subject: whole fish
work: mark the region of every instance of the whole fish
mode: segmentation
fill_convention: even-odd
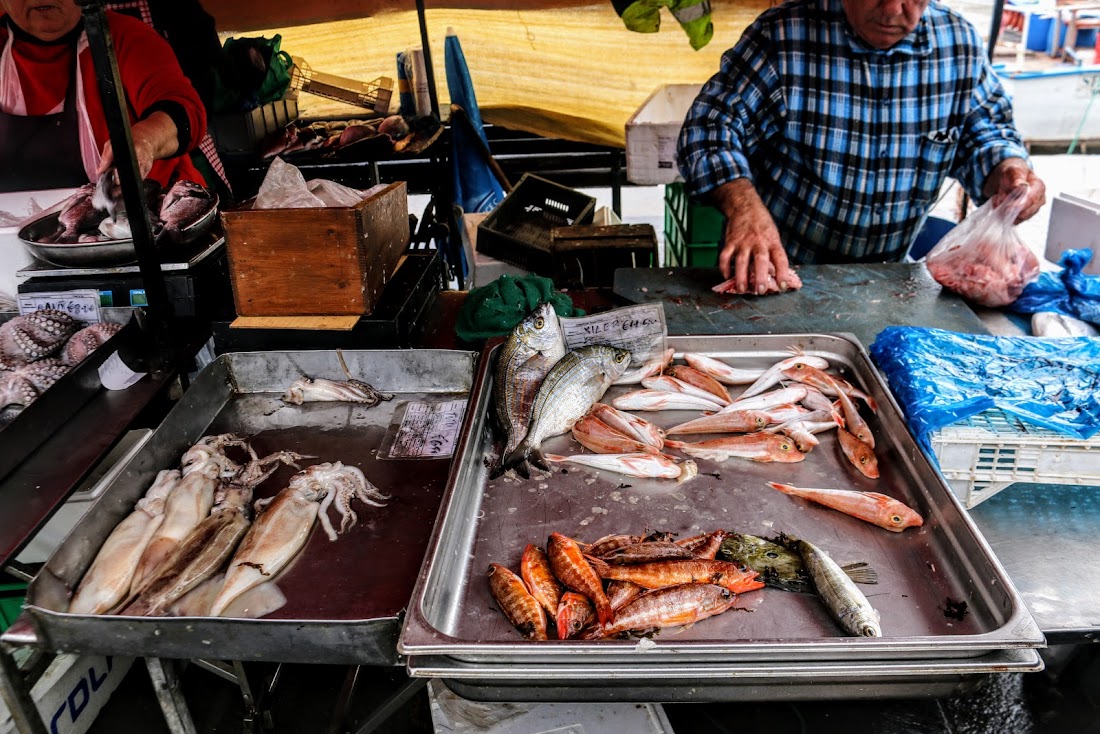
[[[669,541],[651,541],[633,544],[620,547],[601,556],[600,559],[613,565],[619,565],[645,563],[680,558],[694,558],[691,550]]]
[[[686,410],[719,411],[722,406],[715,401],[687,394],[667,392],[653,389],[643,389],[630,392],[617,397],[612,400],[612,406],[624,410],[656,411],[669,410]]]
[[[882,637],[879,615],[856,585],[826,553],[808,541],[798,540],[798,548],[813,586],[831,614],[847,633],[854,636]]]
[[[785,494],[800,497],[836,510],[894,532],[901,532],[910,527],[919,527],[923,525],[923,518],[915,511],[900,501],[880,493],[837,489],[801,488],[774,482],[767,482],[769,486]]]
[[[638,384],[645,378],[660,374],[672,361],[674,354],[674,348],[668,348],[661,354],[637,368],[629,369],[612,383],[615,385],[621,385]]]
[[[740,395],[739,399],[749,398],[764,392],[784,379],[783,371],[799,363],[821,369],[826,369],[829,363],[823,358],[800,354],[780,361],[770,367]]]
[[[725,612],[735,603],[736,597],[728,588],[704,582],[700,583],[690,583],[664,588],[641,595],[618,611],[614,623],[593,629],[586,635],[587,640],[612,636],[634,630],[638,631],[679,626],[689,626],[703,619]]]
[[[721,404],[726,405],[733,401],[728,392],[719,381],[707,374],[689,366],[677,365],[669,368],[665,373],[673,378],[702,390],[707,393],[714,396]]]
[[[549,302],[541,304],[515,327],[498,353],[493,379],[493,405],[497,422],[506,438],[503,455],[506,456],[520,444],[526,435],[530,421],[532,404],[539,387],[548,373],[565,354],[565,342],[554,307]]]
[[[684,353],[683,358],[693,368],[712,377],[721,383],[727,385],[748,385],[758,379],[765,373],[766,369],[743,369],[735,368],[720,360],[696,353]]]
[[[877,460],[872,449],[843,428],[837,427],[837,433],[841,450],[850,462],[854,466],[863,474],[869,478],[875,479],[880,476]]]
[[[166,193],[160,207],[158,215],[164,226],[164,230],[172,239],[177,240],[182,237],[183,230],[207,214],[216,204],[214,196],[204,188],[192,182],[180,178]]]
[[[740,410],[728,412],[717,413],[683,423],[667,429],[666,434],[746,433],[758,431],[764,429],[768,425],[770,418],[768,414],[762,411],[750,410]]]
[[[775,541],[745,534],[731,533],[723,541],[717,555],[719,559],[743,565],[758,573],[761,580],[768,586],[793,592],[812,593],[813,587],[807,574],[800,554],[787,546],[795,544],[792,539],[781,534]],[[865,584],[877,584],[877,573],[863,561],[841,567],[854,582]]]
[[[591,602],[584,596],[575,592],[570,591],[564,593],[561,598],[555,616],[555,625],[557,630],[558,638],[563,640],[575,638],[591,623],[595,620],[595,611]]]
[[[726,398],[722,398],[705,389],[700,388],[666,374],[659,376],[646,378],[641,381],[644,388],[658,390],[671,393],[689,395],[716,403],[722,406],[728,405],[730,401]]]
[[[877,413],[877,403],[871,396],[856,388],[850,383],[834,375],[828,375],[815,365],[809,363],[804,360],[799,360],[780,371],[787,378],[814,387],[826,395],[834,395],[839,391],[845,391],[849,396],[862,399],[873,412]]]
[[[824,431],[836,429],[838,425],[838,414],[824,411],[815,411],[778,425],[767,428],[768,433],[782,433],[794,440],[797,447],[802,453],[807,453],[819,444],[816,434]]]
[[[315,379],[303,376],[290,385],[281,399],[288,404],[301,405],[306,402],[348,402],[360,404],[370,407],[392,399],[394,395],[386,395],[376,390],[368,383],[352,379],[340,382],[319,378]]]
[[[715,559],[718,551],[729,533],[723,530],[719,530],[711,533],[675,541],[676,544],[688,550],[694,558],[711,560]]]
[[[874,437],[869,426],[859,413],[858,408],[847,394],[830,376],[825,375],[834,386],[836,393],[845,421],[845,429],[858,439],[873,449],[875,445]]]
[[[767,412],[770,424],[779,424],[803,418],[812,412],[798,404],[783,404],[762,412]]]
[[[538,547],[532,544],[528,544],[523,553],[520,566],[521,576],[529,591],[551,615],[557,614],[563,591],[562,587],[554,576],[545,553]]]
[[[548,640],[545,615],[543,607],[527,590],[521,578],[500,564],[491,562],[488,573],[491,594],[501,610],[512,624],[527,640]]]
[[[701,442],[691,443],[668,440],[666,446],[680,450],[694,457],[720,462],[732,457],[761,462],[793,463],[802,461],[805,457],[788,437],[765,433],[753,433],[753,434],[733,435]]]
[[[589,414],[627,436],[631,436],[640,442],[661,449],[664,444],[665,431],[657,425],[638,417],[602,403],[597,403]]]
[[[764,587],[764,582],[758,579],[755,571],[732,563],[716,560],[694,559],[674,559],[634,565],[612,565],[598,559],[588,558],[592,568],[602,579],[628,581],[648,589],[655,589],[687,583],[710,583],[725,587],[735,593],[742,593]]]
[[[70,603],[69,612],[79,614],[104,614],[122,601],[130,591],[134,573],[149,541],[163,520],[165,501],[170,492],[180,480],[180,472],[176,470],[162,470],[142,498],[138,501],[133,511],[112,530],[77,588]]]
[[[584,554],[598,557],[610,552],[617,548],[638,543],[644,541],[642,536],[623,534],[614,534],[603,537],[591,544],[587,545],[578,544]]]
[[[678,464],[670,458],[660,454],[634,453],[632,454],[580,454],[569,456],[550,454],[545,455],[546,460],[555,463],[570,463],[640,478],[653,478],[685,480],[694,477],[698,470],[692,461]]]
[[[639,453],[660,454],[657,448],[637,440],[631,436],[625,435],[618,430],[608,425],[590,413],[582,418],[574,424],[571,430],[573,438],[583,446],[598,454],[624,454]]]
[[[800,400],[804,406],[812,411],[824,410],[829,411],[834,411],[832,401],[819,390],[811,386],[806,385],[807,391],[806,396]]]
[[[807,395],[807,387],[802,385],[795,385],[747,398],[738,398],[720,412],[730,412],[742,410],[759,410],[764,411],[779,406],[801,401]]]
[[[556,578],[566,587],[583,595],[594,603],[600,625],[608,625],[614,616],[600,579],[575,542],[566,536],[556,532],[550,535],[547,544],[547,557]]]
[[[613,380],[622,374],[630,360],[630,353],[626,350],[600,345],[590,345],[568,352],[549,372],[538,389],[532,405],[530,423],[526,436],[511,453],[507,454],[502,466],[506,468],[516,468],[522,475],[527,472],[526,466],[529,462],[547,471],[550,467],[541,453],[541,444],[547,438],[565,433],[599,401]]]

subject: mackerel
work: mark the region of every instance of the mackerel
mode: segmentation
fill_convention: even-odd
[[[867,637],[881,637],[880,615],[841,567],[819,548],[806,540],[799,540],[797,546],[808,574],[815,589],[832,616],[849,635]]]

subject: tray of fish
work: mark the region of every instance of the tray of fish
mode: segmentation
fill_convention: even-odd
[[[206,367],[146,443],[56,551],[27,590],[30,625],[14,625],[5,639],[59,651],[185,658],[210,655],[226,659],[321,663],[393,664],[400,611],[406,608],[447,477],[446,426],[434,418],[441,415],[457,427],[472,380],[475,353],[437,350],[258,353],[225,354]]]
[[[451,659],[456,666],[546,663],[622,664],[659,657],[684,662],[738,662],[985,659],[993,651],[1043,646],[1043,636],[983,538],[913,440],[896,404],[859,342],[850,335],[780,334],[667,338],[672,365],[626,372],[619,348],[585,347],[565,354],[533,346],[519,369],[492,367],[511,342],[483,356],[443,506],[399,641],[402,655]],[[522,429],[499,441],[490,423],[509,425],[516,406],[530,405]],[[544,376],[532,398],[516,397],[531,369]],[[664,669],[642,664],[637,675],[660,677]],[[607,386],[630,375],[643,384]],[[527,328],[554,320],[528,318]]]

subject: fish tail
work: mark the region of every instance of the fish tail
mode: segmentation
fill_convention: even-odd
[[[767,485],[785,494],[791,495],[795,495],[797,494],[795,486],[774,482],[767,482]]]
[[[614,617],[614,612],[610,604],[605,595],[602,599],[596,599],[592,600],[596,608],[597,616],[600,626],[605,627],[613,623]]]
[[[556,454],[548,453],[543,455],[546,460],[553,463],[559,463],[567,461],[568,457]]]
[[[500,474],[509,469],[513,469],[524,478],[529,478],[530,474],[528,461],[531,450],[522,444],[505,456],[501,463]]]
[[[549,471],[550,467],[549,463],[540,448],[531,448],[527,456],[527,460],[536,467],[545,471]]]
[[[864,400],[866,404],[871,411],[876,414],[878,413],[878,405],[876,400],[871,396],[864,393],[860,393],[856,396]]]

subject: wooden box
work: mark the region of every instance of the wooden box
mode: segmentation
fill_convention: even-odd
[[[554,228],[551,232],[553,263],[552,279],[558,288],[595,287],[611,287],[614,283],[614,271],[619,268],[652,267],[657,265],[657,239],[653,225],[624,225],[585,225]]]
[[[396,181],[352,207],[253,210],[250,202],[240,208],[222,212],[236,311],[241,316],[358,315],[372,312],[408,245],[409,229],[406,183]]]

